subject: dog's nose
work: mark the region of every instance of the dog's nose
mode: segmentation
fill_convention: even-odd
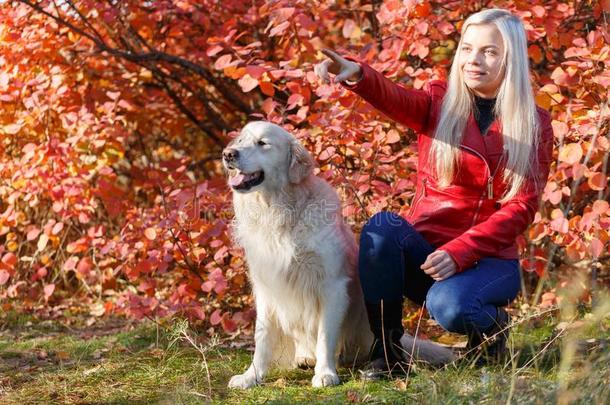
[[[232,162],[238,159],[239,155],[239,152],[234,149],[228,148],[223,151],[223,159],[228,162]]]

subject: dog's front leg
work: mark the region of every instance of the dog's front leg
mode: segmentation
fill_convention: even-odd
[[[277,338],[278,328],[273,323],[269,316],[262,300],[257,299],[256,304],[257,312],[255,330],[255,350],[252,363],[245,373],[233,376],[228,383],[228,387],[245,389],[250,388],[262,382],[263,379],[268,370]]]
[[[331,283],[326,283],[318,327],[316,347],[316,360],[315,373],[311,383],[315,387],[321,387],[338,385],[340,381],[336,369],[336,360],[335,356],[337,344],[347,305],[346,283],[336,280]]]

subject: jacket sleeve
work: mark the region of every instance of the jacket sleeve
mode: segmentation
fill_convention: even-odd
[[[427,124],[431,103],[431,97],[428,91],[423,90],[409,89],[393,82],[367,64],[348,58],[360,64],[363,74],[360,80],[356,84],[340,83],[346,88],[356,93],[378,110],[397,122],[415,130],[417,132],[424,132]]]
[[[523,233],[532,222],[539,205],[539,198],[547,180],[552,159],[553,143],[554,137],[550,117],[546,111],[541,118],[541,138],[538,147],[538,168],[533,177],[528,177],[525,184],[514,198],[508,201],[485,221],[474,226],[458,237],[437,248],[446,251],[453,259],[457,266],[457,272],[461,272],[471,267],[480,259],[484,257],[492,257],[499,249],[511,247],[517,236]]]

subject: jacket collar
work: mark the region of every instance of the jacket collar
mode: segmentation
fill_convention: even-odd
[[[486,143],[478,127],[473,113],[471,113],[468,119],[463,138],[462,139],[462,145],[467,148],[475,151],[486,159],[490,159],[490,155],[494,155],[503,152],[503,147],[502,138],[499,133],[499,123],[497,119],[492,122],[487,132],[488,141]]]

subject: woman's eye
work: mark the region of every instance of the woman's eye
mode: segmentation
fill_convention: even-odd
[[[462,50],[464,52],[469,52],[470,50],[471,49],[467,47],[463,47]]]
[[[485,52],[489,55],[493,55],[492,56],[496,55],[496,52],[492,50],[489,50]]]

